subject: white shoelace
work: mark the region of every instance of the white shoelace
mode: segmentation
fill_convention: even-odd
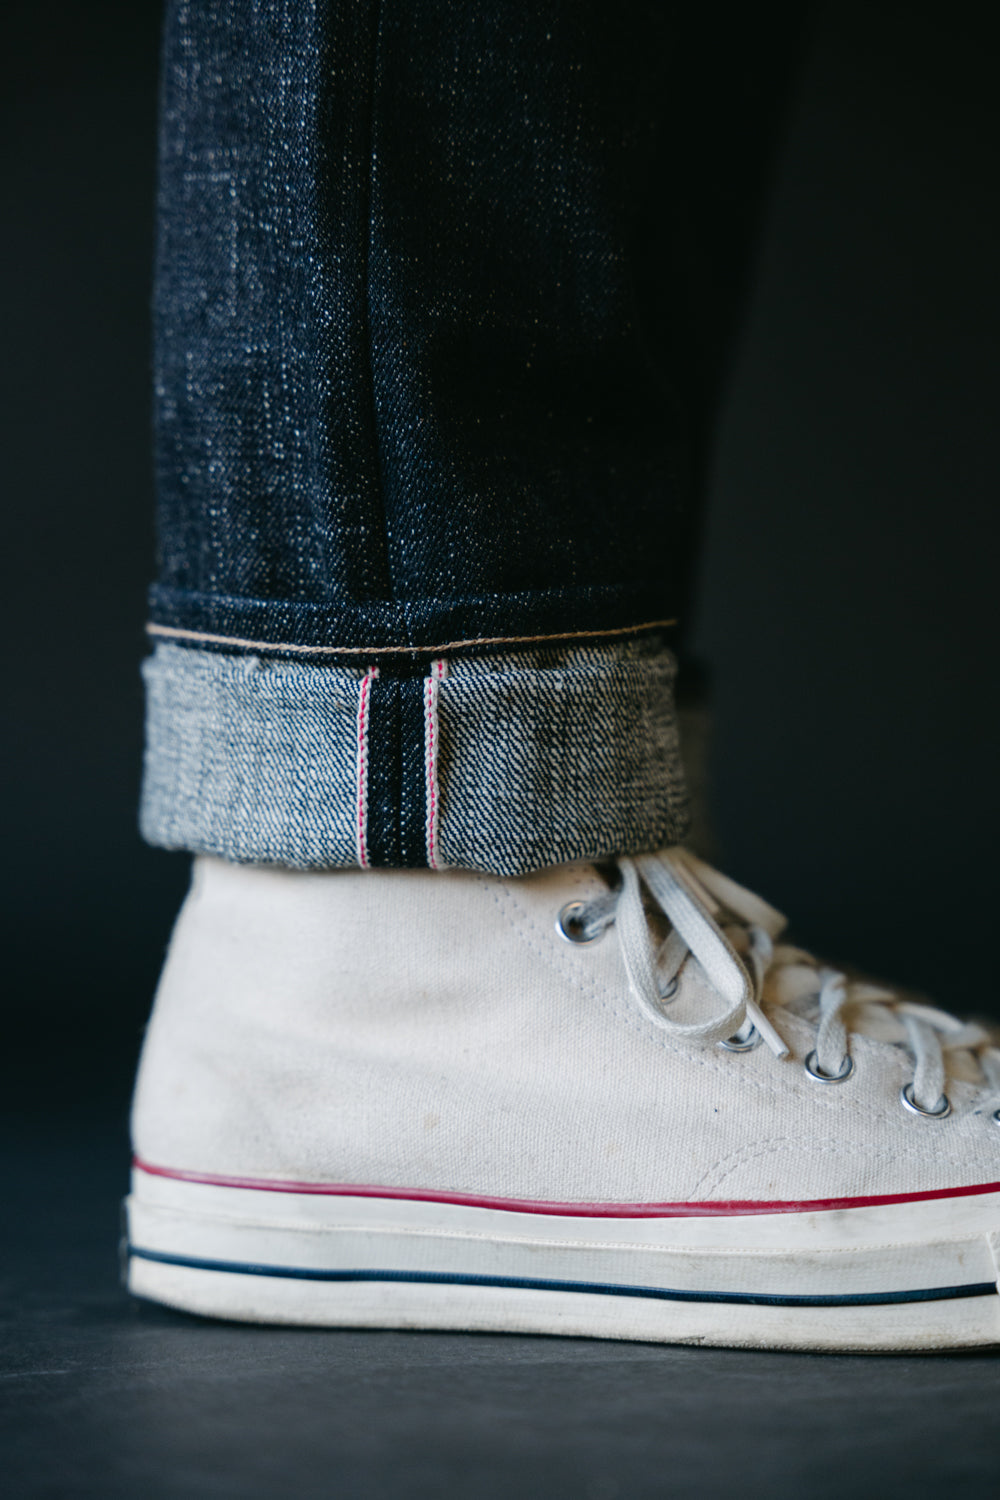
[[[621,886],[588,903],[571,903],[560,916],[560,928],[571,941],[592,942],[614,922],[633,997],[647,1020],[679,1039],[706,1045],[718,1042],[745,1051],[762,1039],[779,1059],[790,1052],[770,1012],[804,1014],[816,1024],[815,1046],[805,1064],[819,1082],[843,1082],[853,1070],[849,1041],[850,1031],[908,1046],[913,1058],[913,1078],[902,1092],[903,1102],[920,1114],[942,1118],[951,1110],[946,1091],[947,1072],[966,1055],[958,1076],[971,1076],[991,1094],[1000,1094],[1000,1051],[986,1028],[827,967],[799,948],[775,943],[787,924],[780,912],[685,849],[674,847],[653,855],[618,859]],[[680,1021],[669,1015],[681,968],[691,955],[723,1006],[706,1020]],[[654,944],[642,887],[671,924],[663,943]]]

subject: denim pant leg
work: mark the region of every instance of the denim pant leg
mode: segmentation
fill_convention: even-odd
[[[165,36],[155,312],[159,568],[151,599],[143,833],[152,844],[295,866],[454,866],[517,873],[569,859],[640,851],[680,839],[687,815],[677,747],[670,640],[686,590],[696,521],[698,438],[716,378],[701,355],[695,292],[701,257],[681,144],[691,97],[692,28],[679,7],[572,0],[169,0]],[[739,245],[750,215],[730,226]]]

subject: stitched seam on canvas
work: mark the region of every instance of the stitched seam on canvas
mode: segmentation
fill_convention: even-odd
[[[735,1149],[709,1169],[695,1186],[695,1191],[710,1191],[741,1167],[778,1152],[799,1150],[827,1155],[868,1156],[877,1160],[884,1159],[884,1146],[870,1146],[855,1142],[845,1147],[843,1141],[836,1138],[822,1138],[784,1135],[767,1138]]]
[[[806,1152],[811,1155],[854,1158],[861,1156],[880,1163],[885,1159],[884,1148],[856,1142],[845,1144],[842,1140],[795,1136],[778,1136],[754,1147],[734,1152],[704,1174],[695,1187],[695,1191],[703,1193],[716,1192],[724,1181],[741,1168],[770,1155],[801,1153]],[[955,1154],[941,1155],[935,1157],[935,1162],[945,1162],[957,1167],[966,1167],[969,1158]],[[915,1151],[906,1154],[897,1146],[894,1151],[895,1161],[911,1157],[914,1165],[921,1166],[927,1158]]]
[[[677,619],[665,619],[600,630],[578,630],[535,635],[478,637],[455,640],[428,647],[405,645],[344,647],[275,643],[163,625],[150,622],[145,626],[146,633],[155,637],[229,646],[257,651],[316,656],[369,656],[381,654],[434,655],[464,648],[586,639],[595,640],[630,635],[650,630],[671,628],[677,625]]]
[[[355,826],[356,848],[358,863],[361,868],[369,868],[367,839],[368,801],[368,764],[369,754],[368,737],[371,685],[378,672],[378,667],[370,667],[362,680],[359,690],[357,724],[357,760]]]

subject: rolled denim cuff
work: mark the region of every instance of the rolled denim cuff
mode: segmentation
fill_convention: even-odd
[[[466,868],[510,876],[568,861],[642,852],[681,840],[689,821],[674,702],[675,658],[657,639],[646,637],[608,644],[436,661],[406,670],[328,665],[159,644],[143,666],[147,695],[147,727],[141,827],[149,844],[244,861],[307,869],[359,866]]]

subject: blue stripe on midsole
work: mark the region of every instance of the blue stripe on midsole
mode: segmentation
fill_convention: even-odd
[[[490,1287],[643,1298],[656,1300],[801,1307],[856,1306],[944,1300],[997,1294],[997,1284],[990,1282],[889,1292],[871,1292],[806,1296],[757,1293],[698,1291],[597,1283],[440,1272],[399,1271],[378,1269],[352,1270],[329,1270],[222,1261],[177,1255],[130,1246],[128,1253],[133,1257],[163,1264],[208,1271],[326,1282],[382,1282]]]

